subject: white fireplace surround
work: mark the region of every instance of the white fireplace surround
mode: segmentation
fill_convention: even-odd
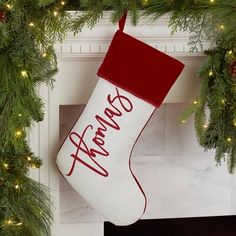
[[[84,28],[84,30],[75,36],[70,32],[62,44],[59,43],[54,46],[57,52],[59,72],[56,76],[53,90],[44,86],[38,87],[38,92],[42,98],[45,105],[45,116],[44,121],[37,124],[34,124],[29,134],[29,143],[33,151],[43,159],[44,164],[40,170],[32,170],[30,174],[31,177],[49,187],[54,201],[54,215],[55,219],[52,231],[52,236],[76,235],[85,236],[90,235],[103,236],[103,223],[98,223],[64,224],[60,224],[60,195],[59,188],[60,176],[55,164],[55,160],[59,144],[59,105],[66,105],[85,104],[92,92],[97,80],[96,72],[108,48],[114,34],[118,27],[110,23],[110,13],[106,12],[98,24],[92,29]],[[182,61],[185,65],[185,69],[169,93],[164,102],[167,103],[188,103],[194,98],[198,89],[200,80],[197,76],[197,71],[204,57],[202,52],[196,53],[189,52],[188,39],[188,33],[182,32],[171,35],[171,31],[168,25],[168,16],[164,16],[157,22],[150,24],[146,19],[139,23],[136,27],[132,26],[128,19],[124,31],[129,34],[154,47]],[[235,182],[235,178],[231,177],[231,185]],[[235,196],[236,192],[232,192],[231,197]],[[229,203],[236,209],[234,203]],[[72,16],[76,13],[71,12]]]

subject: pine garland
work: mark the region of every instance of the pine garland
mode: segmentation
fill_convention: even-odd
[[[43,103],[36,91],[37,86],[44,84],[52,87],[53,77],[57,71],[57,65],[55,52],[53,48],[54,43],[63,39],[68,31],[78,32],[84,27],[93,27],[101,18],[104,10],[112,10],[111,22],[117,22],[127,9],[133,24],[136,25],[139,19],[148,16],[149,21],[154,21],[166,13],[170,14],[170,26],[174,32],[178,30],[188,30],[191,34],[189,41],[192,51],[200,50],[205,41],[211,42],[211,47],[206,53],[206,59],[199,71],[199,76],[202,82],[198,97],[184,110],[181,120],[185,122],[190,115],[194,114],[196,133],[200,145],[206,149],[216,149],[216,162],[219,164],[227,158],[229,172],[233,173],[236,163],[236,39],[236,30],[235,26],[236,18],[236,0],[128,0],[73,0],[0,0],[0,105],[0,235],[5,236],[39,236],[50,235],[50,226],[52,222],[52,204],[47,188],[29,178],[28,175],[30,168],[39,168],[42,164],[41,159],[33,154],[25,138],[33,121],[38,122],[44,120]],[[79,10],[83,12],[72,19],[66,10]]]
[[[50,235],[50,228],[52,221],[52,204],[49,195],[49,190],[40,184],[26,176],[31,168],[39,168],[42,163],[40,159],[32,153],[26,141],[26,134],[33,121],[40,122],[43,118],[43,103],[36,90],[38,85],[45,83],[51,86],[53,81],[52,77],[57,71],[56,57],[54,52],[53,45],[57,39],[63,38],[68,28],[70,17],[65,11],[57,12],[62,7],[58,1],[41,0],[37,2],[28,0],[2,1],[0,1],[0,66],[1,70],[0,77],[0,135],[1,133],[0,143],[0,235],[5,236],[17,235],[18,236],[33,236]]]
[[[195,128],[199,144],[207,150],[214,149],[216,150],[215,158],[218,165],[220,165],[223,161],[227,160],[228,168],[230,173],[233,173],[236,165],[236,115],[236,79],[233,75],[233,68],[231,68],[236,59],[234,51],[222,48],[220,45],[214,49],[205,52],[207,56],[206,61],[199,72],[199,77],[202,79],[200,91],[198,97],[186,109],[183,113],[181,119],[182,121],[186,121],[188,117],[194,113],[195,119]]]

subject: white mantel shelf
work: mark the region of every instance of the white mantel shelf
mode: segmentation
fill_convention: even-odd
[[[85,28],[75,36],[72,32],[69,32],[65,40],[61,43],[56,44],[55,47],[59,64],[59,73],[57,77],[63,79],[63,77],[70,77],[76,85],[68,85],[68,81],[62,86],[68,87],[67,91],[72,91],[69,95],[65,92],[67,98],[60,100],[61,104],[85,104],[87,101],[92,91],[96,81],[95,80],[96,71],[107,51],[111,41],[119,25],[110,23],[110,12],[105,12],[101,20],[91,29]],[[197,76],[197,71],[201,64],[204,57],[203,52],[192,53],[188,44],[189,33],[185,32],[179,32],[175,34],[171,34],[171,30],[168,26],[168,16],[164,16],[154,23],[148,23],[151,22],[147,19],[140,20],[138,26],[133,26],[128,18],[126,23],[124,32],[125,32],[155,48],[181,61],[185,64],[185,68],[181,75],[173,87],[164,101],[166,103],[179,103],[188,102],[195,97],[199,86],[200,80]],[[86,62],[91,63],[97,61],[96,70],[93,64],[91,67],[94,75],[86,71],[86,66],[81,65]],[[68,74],[60,73],[60,70],[69,71]],[[80,71],[74,68],[80,65],[81,66]],[[73,18],[76,12],[71,12]],[[204,44],[205,48],[207,48],[208,44]],[[84,93],[86,89],[87,94]],[[88,85],[89,82],[91,86]]]
[[[171,35],[171,30],[168,26],[169,17],[165,16],[156,21],[158,22],[150,23],[148,19],[142,19],[136,27],[132,25],[129,19],[127,20],[124,31],[129,34],[148,44],[153,47],[174,57],[181,58],[190,58],[203,57],[203,52],[193,53],[190,52],[190,48],[188,44],[188,39],[189,35],[185,32],[179,32]],[[68,33],[67,37],[62,44],[57,43],[55,47],[58,57],[82,58],[89,57],[103,57],[107,51],[113,36],[118,27],[117,25],[110,22],[110,12],[105,12],[101,20],[97,23],[95,27],[91,29],[85,28],[79,33],[75,36],[73,32]],[[71,12],[72,16],[75,16],[75,12]],[[207,48],[207,45],[204,46]]]

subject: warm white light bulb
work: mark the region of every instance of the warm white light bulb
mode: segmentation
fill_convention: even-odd
[[[7,5],[6,3],[6,7],[10,10],[14,7],[12,5],[8,3]]]
[[[222,26],[221,24],[219,28],[222,30],[224,30],[224,25],[222,23]]]
[[[29,76],[28,75],[27,71],[23,70],[22,72],[21,70],[21,76],[25,78]]]
[[[58,16],[58,12],[56,11],[54,11],[53,14],[56,18]]]
[[[5,222],[9,225],[13,223],[12,220],[8,220]]]
[[[9,168],[9,164],[5,163],[3,165],[5,169],[8,169]]]
[[[37,169],[36,165],[32,165],[33,170],[34,169]]]
[[[18,138],[22,136],[22,131],[21,130],[17,130],[15,133],[15,136]]]
[[[227,139],[227,142],[231,142],[232,140],[231,136],[230,138],[229,136]]]

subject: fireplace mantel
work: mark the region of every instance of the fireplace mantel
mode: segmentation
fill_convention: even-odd
[[[161,17],[158,21],[152,23],[147,18],[140,20],[137,26],[133,26],[128,18],[125,27],[125,32],[126,32],[155,48],[170,55],[174,57],[183,58],[194,58],[203,57],[203,52],[198,52],[192,53],[188,44],[189,33],[185,32],[179,32],[172,35],[171,30],[168,26],[168,22],[169,18],[167,14],[166,16]],[[72,32],[68,33],[66,38],[61,45],[59,42],[55,47],[57,54],[59,58],[64,57],[68,58],[69,57],[79,58],[90,57],[104,57],[113,36],[118,27],[117,25],[110,22],[110,12],[104,12],[102,19],[97,23],[95,27],[91,29],[87,28],[83,29],[82,31],[75,35]],[[70,12],[73,18],[75,16],[76,12]],[[203,45],[207,48],[207,44]]]
[[[63,85],[65,93],[62,91],[63,98],[60,102],[63,104],[82,104],[86,103],[96,83],[96,71],[104,56],[107,51],[113,36],[119,26],[110,22],[110,12],[104,12],[102,19],[97,23],[95,27],[91,29],[85,27],[82,31],[75,35],[70,31],[63,43],[57,43],[55,46],[59,64],[59,73],[56,78],[63,80],[64,76],[69,77],[75,82],[75,79],[78,86],[76,87],[66,81]],[[141,20],[136,27],[132,25],[128,18],[124,31],[155,48],[181,61],[185,64],[185,68],[181,75],[173,87],[164,101],[166,103],[178,103],[189,102],[195,97],[199,87],[200,80],[197,76],[197,71],[201,64],[204,57],[203,52],[198,52],[192,53],[188,44],[189,33],[185,32],[179,32],[171,35],[171,30],[168,26],[168,15],[161,18],[156,23],[150,23],[150,20],[146,19]],[[84,63],[93,63],[90,70],[84,66],[81,65]],[[80,64],[81,66],[80,70],[76,71],[75,67]],[[73,18],[75,16],[75,12],[71,12]],[[67,86],[67,91],[71,91],[69,95],[66,91]],[[67,74],[63,73],[66,69]],[[82,94],[81,98],[78,94]],[[206,48],[209,45],[205,44]]]

